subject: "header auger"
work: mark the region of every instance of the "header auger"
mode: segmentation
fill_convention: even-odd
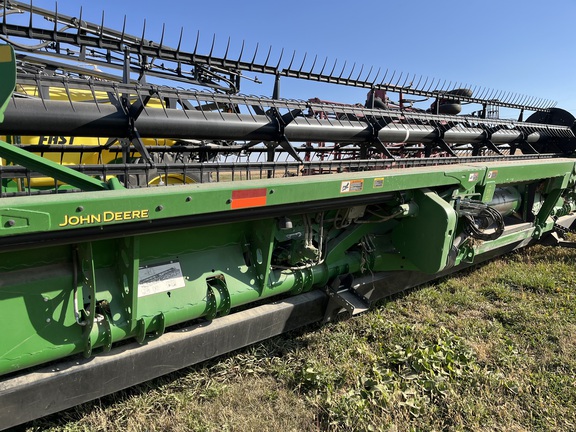
[[[332,159],[412,158],[422,156],[469,156],[515,154],[517,150],[525,154],[552,153],[571,154],[574,146],[570,114],[555,108],[552,101],[484,89],[409,75],[359,69],[313,60],[311,66],[304,55],[299,61],[295,53],[287,60],[268,51],[263,62],[258,61],[258,47],[249,54],[242,43],[238,56],[233,56],[229,41],[222,56],[216,56],[215,37],[208,55],[198,52],[199,34],[192,52],[182,47],[183,29],[176,49],[164,44],[164,26],[159,44],[145,38],[145,23],[140,37],[126,33],[126,17],[121,31],[106,28],[104,14],[99,25],[86,21],[79,10],[79,17],[71,17],[16,1],[2,2],[2,38],[17,47],[19,86],[8,111],[10,120],[0,132],[39,138],[23,140],[29,150],[46,151],[45,144],[51,144],[49,153],[75,153],[64,158],[82,164],[145,161],[152,167],[158,162],[192,161],[215,162],[214,153],[227,156],[227,160],[248,162],[252,160],[277,161],[276,152],[287,154],[290,160],[299,162],[313,160],[315,153],[322,152],[321,160]],[[279,99],[282,76],[370,89],[364,107],[326,103],[317,100],[297,101]],[[258,80],[254,73],[273,75],[275,79],[272,99],[244,96],[238,93],[242,79]],[[493,115],[499,107],[520,109],[517,122],[500,120]],[[428,109],[416,108],[409,95],[431,99]],[[81,145],[94,142],[71,137],[96,137],[109,139],[102,145]],[[463,104],[473,104],[477,109],[467,116],[457,116]],[[547,117],[537,116],[522,122],[525,111],[547,112]],[[100,155],[111,148],[117,152],[102,162]],[[398,103],[391,102],[386,92],[398,93]],[[125,186],[135,176],[123,175]],[[196,90],[182,90],[181,85],[195,86]],[[83,158],[86,151],[94,151],[98,154]],[[75,140],[75,146],[61,146]],[[33,112],[35,122],[27,121]]]
[[[214,43],[208,54],[185,48],[181,38],[176,48],[137,36],[86,21],[83,15],[71,17],[15,1],[2,1],[1,6],[0,93],[0,314],[11,329],[0,336],[0,429],[43,416],[315,321],[329,321],[362,312],[385,296],[538,241],[560,244],[575,220],[575,117],[550,101],[475,88],[467,84],[442,82],[319,61],[268,53],[262,63],[257,52],[233,54],[229,43],[221,57]],[[280,98],[280,81],[289,77],[361,88],[358,104]],[[257,81],[256,73],[274,76],[272,98],[243,95],[240,90],[243,79]],[[513,121],[495,115],[500,107],[520,110]]]

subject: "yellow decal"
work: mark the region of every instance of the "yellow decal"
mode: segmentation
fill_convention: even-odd
[[[12,60],[12,51],[9,45],[2,45],[4,46],[0,46],[0,62],[2,63],[7,62],[11,62]]]
[[[122,211],[118,212],[107,211],[97,214],[90,214],[82,216],[74,215],[65,215],[63,223],[59,224],[60,227],[85,225],[89,225],[99,223],[104,223],[142,219],[147,219],[149,216],[149,209],[143,209],[141,210]]]
[[[354,180],[342,181],[341,184],[340,193],[359,192],[363,190],[364,179],[359,179],[361,180]]]
[[[384,183],[384,178],[374,178],[373,183],[373,188],[382,188]]]

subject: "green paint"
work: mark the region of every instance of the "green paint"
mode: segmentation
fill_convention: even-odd
[[[37,244],[24,251],[1,251],[0,305],[6,322],[18,322],[17,329],[0,336],[0,373],[5,373],[74,354],[96,355],[121,339],[134,338],[141,341],[158,336],[174,324],[201,317],[212,318],[235,307],[277,295],[323,288],[335,277],[347,274],[361,275],[379,271],[417,270],[433,274],[447,267],[449,253],[462,228],[454,208],[456,198],[472,195],[488,201],[498,187],[513,183],[539,185],[543,198],[535,224],[518,221],[520,228],[492,241],[460,243],[457,262],[471,260],[498,247],[525,242],[553,228],[547,215],[558,210],[559,197],[570,193],[574,161],[564,159],[513,166],[504,163],[361,172],[310,177],[134,190],[116,189],[60,195],[3,198],[0,204],[0,235],[17,243],[19,235],[45,232],[82,233],[82,228],[115,225],[130,227],[132,223],[167,221],[192,215],[213,216],[213,222],[201,227],[191,225],[137,234],[127,231],[102,240],[76,242],[73,235],[59,247]],[[228,204],[234,190],[266,187],[269,216],[222,224],[219,218],[233,211]],[[318,212],[303,213],[298,207],[304,202],[329,201],[335,208],[320,216]],[[361,203],[351,209],[344,201],[351,193],[380,199],[366,210]],[[342,182],[361,179],[365,185],[361,191],[341,193]],[[74,286],[78,292],[78,308],[83,325],[79,325],[74,318]],[[372,188],[375,178],[385,178],[378,188]],[[320,246],[319,233],[326,235]]]

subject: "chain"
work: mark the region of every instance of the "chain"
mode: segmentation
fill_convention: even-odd
[[[576,233],[576,230],[571,229],[563,226],[555,222],[553,227],[554,231],[558,233],[562,238],[565,238],[566,235],[570,233]]]

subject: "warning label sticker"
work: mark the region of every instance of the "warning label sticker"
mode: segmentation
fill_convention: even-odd
[[[487,177],[489,179],[495,179],[497,177],[498,171],[496,170],[492,170],[494,171],[489,171]]]
[[[185,287],[185,283],[181,269],[180,263],[177,261],[165,264],[141,267],[139,268],[138,285],[138,297],[142,297],[162,292],[165,292],[180,288]]]
[[[384,183],[384,178],[374,178],[373,183],[373,188],[382,188]]]
[[[363,190],[364,179],[358,179],[360,180],[356,180],[342,181],[341,184],[340,193],[342,193],[359,192]]]

